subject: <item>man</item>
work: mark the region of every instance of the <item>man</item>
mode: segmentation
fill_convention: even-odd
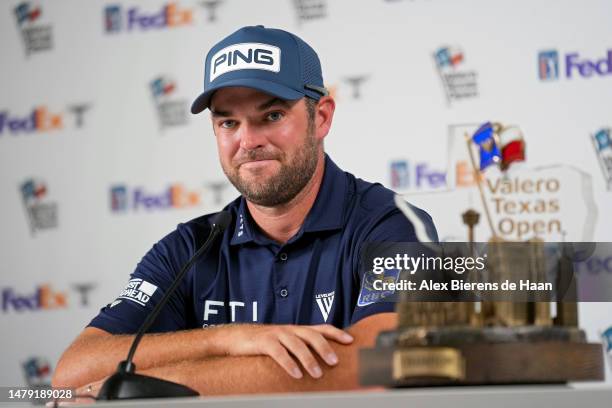
[[[205,395],[302,390],[347,389],[357,388],[357,349],[372,345],[378,332],[396,327],[393,303],[369,301],[359,266],[361,246],[368,241],[416,241],[412,224],[394,207],[392,192],[377,184],[370,184],[340,170],[324,152],[323,143],[332,123],[335,104],[324,88],[319,60],[314,50],[297,36],[281,30],[246,26],[227,37],[210,50],[205,61],[205,91],[193,102],[192,113],[199,113],[209,107],[222,168],[241,196],[225,208],[233,215],[233,222],[207,254],[195,264],[150,331],[159,333],[145,336],[134,359],[139,372],[185,384]],[[213,213],[182,224],[151,249],[138,265],[127,286],[118,299],[103,309],[61,357],[54,378],[53,385],[77,387],[89,384],[87,391],[97,393],[101,381],[115,370],[117,362],[124,359],[135,332],[178,271],[207,238]],[[427,213],[415,209],[433,238],[437,235]]]

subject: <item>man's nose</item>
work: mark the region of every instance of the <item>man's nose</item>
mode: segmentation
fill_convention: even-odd
[[[239,130],[240,143],[240,147],[245,150],[253,150],[257,148],[262,147],[266,144],[266,138],[262,129],[247,123],[243,123]]]

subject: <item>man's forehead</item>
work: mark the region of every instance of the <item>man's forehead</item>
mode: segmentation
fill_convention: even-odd
[[[228,87],[216,91],[212,96],[210,105],[210,109],[213,114],[218,114],[231,111],[233,107],[240,107],[253,108],[257,110],[264,110],[276,105],[280,105],[289,108],[296,104],[300,100],[286,100],[278,97],[255,89],[242,87]]]

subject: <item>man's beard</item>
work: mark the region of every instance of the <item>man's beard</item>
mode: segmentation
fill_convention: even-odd
[[[318,145],[313,133],[308,131],[304,145],[296,151],[296,155],[291,162],[284,164],[280,161],[281,167],[277,174],[269,178],[261,184],[254,181],[248,181],[241,177],[238,169],[222,167],[227,177],[237,190],[249,201],[257,205],[272,207],[288,203],[304,188],[311,179],[318,163]],[[263,151],[253,150],[247,153],[248,160],[258,160],[274,158],[284,159],[284,155],[279,158]]]

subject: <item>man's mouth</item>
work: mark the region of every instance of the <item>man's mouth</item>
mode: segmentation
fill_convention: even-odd
[[[254,159],[256,160],[251,160],[243,162],[239,167],[244,167],[248,169],[253,168],[262,167],[270,164],[273,162],[278,161],[275,159]]]

